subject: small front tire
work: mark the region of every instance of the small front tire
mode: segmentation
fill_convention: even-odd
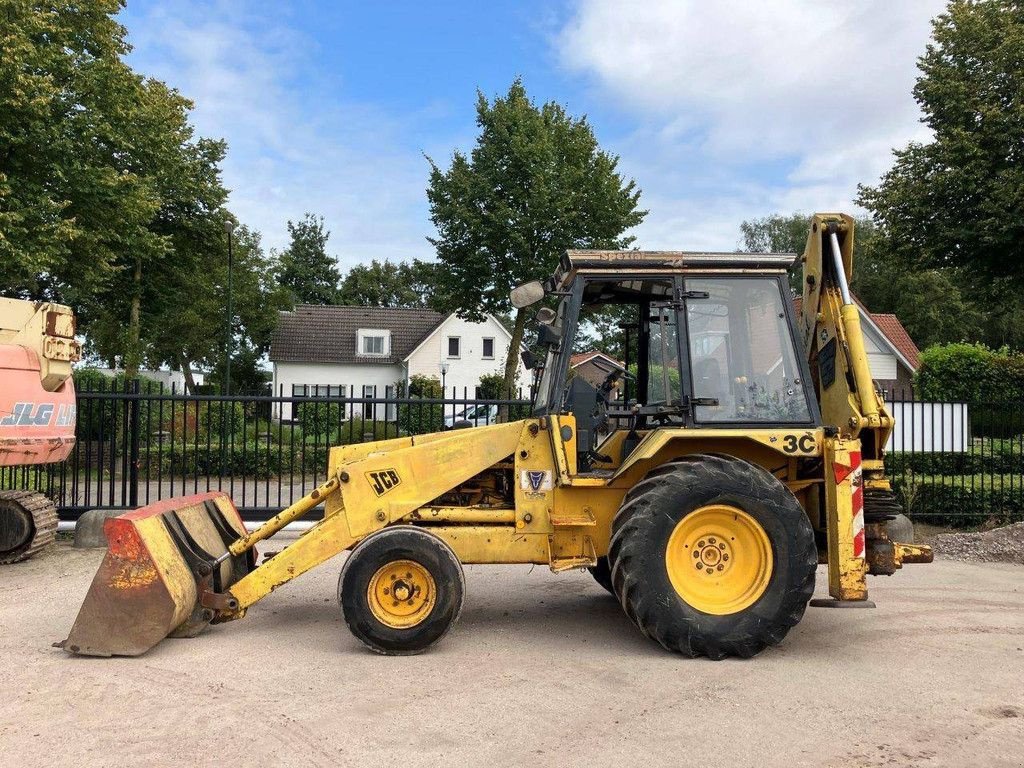
[[[436,536],[413,526],[395,526],[370,535],[354,548],[343,567],[339,578],[338,597],[344,619],[351,632],[373,651],[387,655],[409,655],[421,653],[444,637],[458,619],[463,605],[465,589],[463,569],[456,555],[446,543]]]

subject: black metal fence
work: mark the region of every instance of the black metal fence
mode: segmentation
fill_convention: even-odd
[[[267,393],[226,396],[185,394],[153,385],[122,381],[117,389],[78,392],[77,446],[64,464],[0,468],[0,488],[33,488],[56,500],[63,520],[75,520],[83,511],[95,508],[129,509],[160,499],[219,489],[230,493],[247,519],[262,519],[296,501],[326,479],[328,447],[447,429],[459,421],[480,425],[529,414],[530,401],[519,392],[515,398],[479,398],[449,390],[430,396],[402,393],[385,397],[301,396]],[[899,498],[913,519],[941,525],[975,526],[1024,520],[1024,403],[921,402],[902,392],[890,392],[886,398],[897,424],[887,452],[887,471]]]
[[[332,446],[440,431],[463,421],[475,426],[495,423],[501,418],[520,418],[530,412],[530,402],[519,391],[514,398],[476,398],[450,388],[428,396],[404,393],[381,397],[322,396],[299,396],[267,393],[224,396],[186,394],[148,382],[124,381],[110,387],[77,392],[77,443],[70,457],[61,464],[0,468],[0,488],[28,488],[46,493],[58,504],[61,520],[73,520],[89,508],[129,509],[162,499],[213,490],[228,491],[246,519],[260,520],[298,500],[326,479],[328,450]]]
[[[915,399],[910,392],[890,391],[885,398],[897,424],[886,455],[887,472],[900,500],[913,519],[938,525],[979,526],[1024,521],[1024,402],[927,402]]]

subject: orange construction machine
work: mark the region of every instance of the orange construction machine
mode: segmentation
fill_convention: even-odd
[[[75,320],[70,308],[58,304],[0,298],[0,565],[27,559],[53,541],[57,527],[57,513],[54,504],[45,495],[20,487],[19,473],[6,468],[60,462],[67,458],[75,444],[76,403],[71,373],[71,364],[80,358],[81,348],[75,337]]]

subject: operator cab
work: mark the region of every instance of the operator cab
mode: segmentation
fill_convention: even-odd
[[[538,347],[544,359],[527,352],[523,359],[537,371],[534,415],[573,412],[577,423],[578,466],[582,472],[606,472],[618,466],[652,428],[738,428],[789,425],[812,428],[821,422],[804,354],[799,351],[795,315],[786,273],[797,258],[791,254],[568,251],[554,276],[544,283],[530,283],[513,291],[513,305],[524,306],[547,299],[538,312]],[[574,341],[600,331],[602,345],[621,354],[621,362],[598,387],[571,373],[570,362]]]

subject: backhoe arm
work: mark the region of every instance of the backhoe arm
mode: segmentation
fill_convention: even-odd
[[[828,522],[830,593],[841,600],[858,599],[864,591],[863,567],[873,574],[891,574],[905,562],[931,562],[930,549],[889,541],[886,522],[903,511],[884,472],[884,450],[895,424],[872,379],[857,305],[848,286],[853,272],[854,222],[849,215],[825,213],[813,216],[803,258],[804,273],[800,328],[824,425],[838,430],[833,439],[836,449],[835,470],[827,479],[828,491],[825,506]],[[851,484],[848,498],[839,486]],[[847,553],[842,545],[852,541],[852,546]]]
[[[800,322],[805,352],[808,356],[824,423],[836,426],[844,437],[860,438],[865,461],[881,460],[882,450],[892,430],[893,421],[874,384],[868,362],[858,307],[852,297],[849,287],[853,266],[854,224],[852,217],[842,214],[816,214],[812,220],[803,259],[804,265],[803,297]]]

